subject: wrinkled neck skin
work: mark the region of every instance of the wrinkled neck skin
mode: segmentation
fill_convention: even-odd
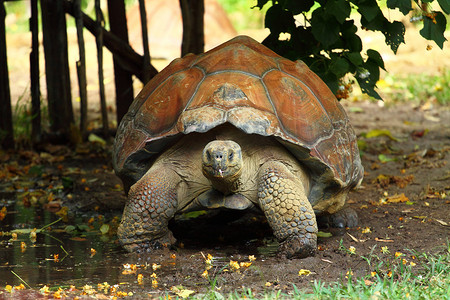
[[[224,177],[208,176],[211,174],[204,174],[210,181],[214,189],[215,189],[221,192],[225,195],[229,195],[230,194],[235,193],[239,190],[240,182],[239,178],[240,180],[241,171],[237,172],[239,173],[234,174],[234,176],[228,176]]]

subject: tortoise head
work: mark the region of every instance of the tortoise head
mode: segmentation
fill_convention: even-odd
[[[202,169],[204,176],[208,178],[216,189],[226,194],[234,192],[237,187],[236,184],[241,174],[243,165],[241,147],[236,142],[229,140],[216,140],[208,143],[203,150],[202,159]]]

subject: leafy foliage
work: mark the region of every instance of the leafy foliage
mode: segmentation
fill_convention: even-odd
[[[351,85],[345,83],[343,77],[348,74],[352,74],[356,79],[362,91],[372,97],[382,99],[375,89],[380,73],[380,69],[385,69],[382,57],[376,50],[370,49],[362,53],[363,46],[362,41],[358,34],[358,28],[353,19],[359,14],[362,30],[378,31],[384,34],[386,44],[396,53],[400,45],[404,43],[405,25],[399,21],[390,21],[385,17],[378,1],[374,0],[258,0],[256,6],[261,9],[270,2],[265,18],[265,26],[270,29],[270,35],[262,42],[267,46],[279,54],[293,60],[301,59],[326,82],[330,89],[340,98],[345,98]],[[405,16],[414,10],[419,15],[414,17],[410,20],[423,22],[423,27],[420,33],[425,39],[432,40],[442,49],[445,40],[444,33],[447,20],[441,11],[433,11],[430,7],[435,0],[413,0],[417,8],[413,8],[412,2],[408,0],[387,0],[386,4],[387,8],[392,10],[397,9]],[[436,0],[443,12],[447,14],[450,12],[449,0]]]

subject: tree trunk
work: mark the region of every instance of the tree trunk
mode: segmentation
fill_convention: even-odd
[[[65,15],[62,1],[46,0],[41,0],[42,25],[47,89],[48,107],[52,133],[59,135],[63,138],[70,138],[70,129],[73,125],[74,120],[71,99],[71,91],[68,61],[67,36]]]
[[[189,53],[199,54],[204,52],[204,0],[179,0],[182,14],[183,24],[183,28],[182,47],[181,52],[183,56]]]
[[[6,12],[3,1],[0,1],[0,144],[2,148],[6,149],[10,149],[14,147],[13,126],[12,121],[12,117],[11,98],[10,93],[8,69],[7,60],[6,37],[6,32],[5,24]]]
[[[113,58],[115,79],[116,99],[116,111],[117,123],[119,124],[122,118],[128,110],[134,98],[133,89],[132,73],[121,66],[120,61],[120,57],[113,53]],[[128,35],[124,0],[107,0],[110,26],[110,31],[128,45]]]

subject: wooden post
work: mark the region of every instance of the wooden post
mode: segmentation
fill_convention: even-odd
[[[5,20],[6,16],[6,12],[3,1],[0,1],[0,144],[3,149],[9,149],[14,148],[14,142],[12,118],[11,98],[10,93],[7,59],[6,34]]]
[[[70,125],[74,123],[71,99],[71,94],[70,79],[68,61],[67,36],[65,15],[62,1],[46,0],[41,0],[42,25],[46,76],[49,115],[50,119],[52,132],[63,138],[69,138],[70,134]]]
[[[103,34],[102,29],[104,26],[104,20],[100,5],[100,0],[95,0],[95,6],[96,18],[98,33],[96,37],[96,42],[98,61],[98,77],[99,83],[100,101],[102,120],[102,127],[104,136],[107,137],[108,133],[108,119],[106,103],[104,83],[103,64]]]
[[[80,132],[83,139],[86,138],[87,132],[87,107],[88,103],[87,96],[86,64],[85,51],[85,45],[83,32],[84,28],[83,25],[83,21],[81,9],[81,0],[74,0],[73,2],[74,16],[76,24],[77,32],[77,37],[79,52],[79,59],[76,63],[77,75],[78,79],[80,102]]]
[[[182,57],[188,53],[199,54],[204,52],[204,0],[179,0],[182,14],[183,26],[182,49],[181,48]]]
[[[147,15],[145,5],[145,0],[139,0],[140,15],[141,21],[141,27],[142,37],[144,56],[144,64],[145,66],[150,65],[150,59],[149,42],[148,38],[147,21]],[[149,73],[148,72],[144,72],[145,77],[144,78],[144,84],[148,82],[150,79]]]
[[[39,41],[38,18],[38,0],[31,0],[30,4],[31,6],[30,30],[32,39],[31,43],[30,64],[30,71],[31,93],[31,102],[32,126],[31,139],[33,144],[39,143],[41,139],[41,117],[40,94],[39,61]]]
[[[133,89],[132,73],[122,67],[120,63],[120,58],[113,53],[113,58],[115,79],[116,99],[116,109],[117,123],[119,123],[131,104],[134,98]],[[110,31],[127,44],[128,44],[128,35],[124,0],[107,0],[110,26]]]
[[[151,64],[147,65],[144,64],[144,58],[133,50],[130,45],[119,38],[114,34],[102,28],[102,32],[104,41],[104,46],[110,50],[116,58],[121,67],[137,77],[144,83],[146,82],[143,78],[151,78],[159,72]],[[98,36],[96,22],[91,18],[82,12],[83,26],[95,36]],[[62,1],[66,12],[73,16],[74,16],[74,10],[71,1],[67,0],[58,0]]]

